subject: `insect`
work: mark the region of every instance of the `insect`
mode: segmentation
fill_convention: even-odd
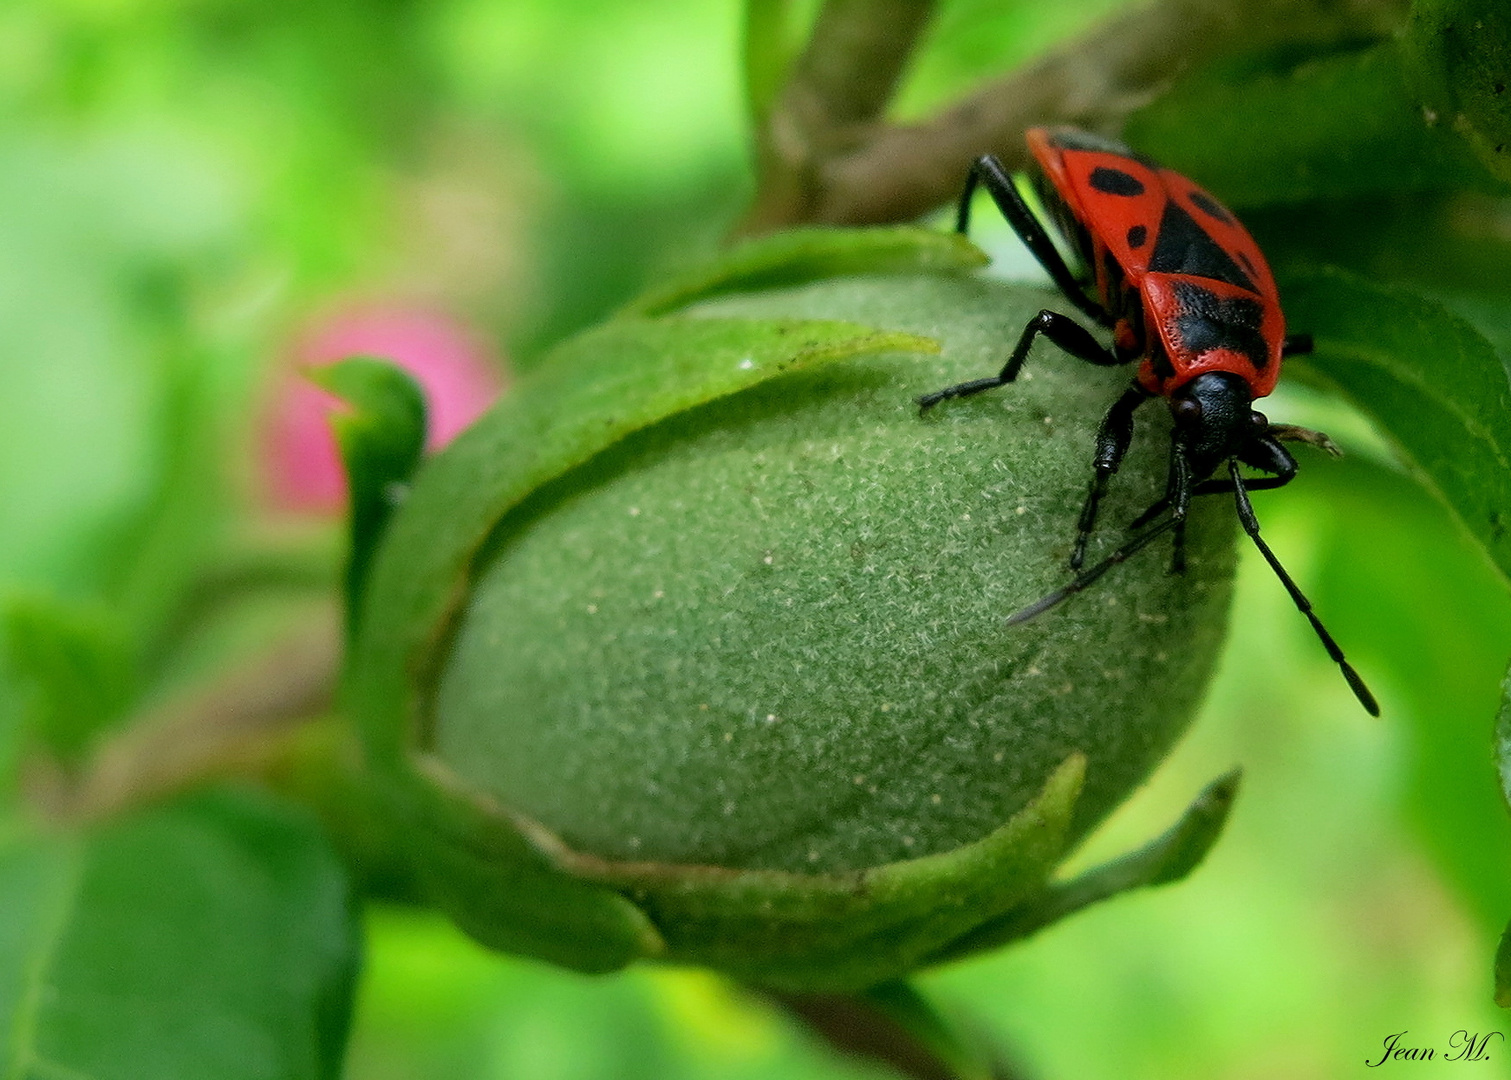
[[[920,410],[1005,385],[1016,378],[1035,340],[1042,335],[1076,358],[1107,367],[1140,361],[1131,385],[1104,415],[1096,439],[1092,477],[1079,520],[1069,567],[1078,572],[1069,584],[1012,615],[1010,625],[1031,619],[1083,589],[1162,535],[1173,533],[1173,572],[1183,572],[1186,521],[1193,496],[1231,492],[1239,521],[1320,639],[1363,707],[1378,716],[1376,700],[1261,535],[1248,491],[1281,487],[1295,477],[1298,463],[1282,443],[1299,440],[1338,453],[1325,434],[1271,422],[1251,405],[1275,389],[1283,357],[1311,351],[1309,335],[1287,336],[1274,278],[1257,244],[1229,210],[1194,182],[1113,140],[1068,128],[1032,128],[1025,137],[1040,171],[1032,179],[1040,201],[1084,268],[1084,276],[1075,275],[1000,161],[989,154],[973,162],[959,205],[957,232],[967,232],[972,196],[979,183],[1070,303],[1113,334],[1110,349],[1068,315],[1045,309],[1029,321],[999,374],[962,383],[917,398]],[[1095,526],[1100,501],[1130,446],[1136,408],[1153,397],[1166,399],[1174,421],[1165,494],[1129,525],[1135,537],[1090,569],[1082,569],[1087,542]],[[1239,464],[1271,475],[1246,479]]]

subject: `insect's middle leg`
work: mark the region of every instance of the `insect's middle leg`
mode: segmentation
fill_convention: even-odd
[[[1068,316],[1046,309],[1039,312],[1025,327],[1010,357],[998,375],[957,384],[916,398],[922,413],[945,399],[968,396],[1004,385],[1015,380],[1037,336],[1042,334],[1070,354],[1088,362],[1103,366],[1119,366],[1126,362],[1098,342],[1092,334]]]
[[[1151,396],[1135,382],[1112,406],[1102,420],[1098,433],[1094,461],[1094,472],[1079,520],[1076,540],[1070,559],[1071,569],[1081,569],[1088,539],[1095,525],[1099,504],[1110,478],[1118,469],[1130,445],[1133,432],[1133,412]]]

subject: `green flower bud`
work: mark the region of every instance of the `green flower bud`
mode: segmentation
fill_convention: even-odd
[[[1050,878],[1065,852],[1143,780],[1185,727],[1214,665],[1230,595],[1234,528],[1226,505],[1198,505],[1191,521],[1187,573],[1170,576],[1159,544],[1049,614],[1008,628],[1007,615],[1063,584],[1098,421],[1129,377],[1041,348],[1015,385],[918,415],[916,395],[999,369],[1027,319],[1052,300],[1041,290],[967,276],[975,251],[953,239],[901,230],[768,241],[664,302],[674,315],[628,314],[563,346],[533,379],[423,468],[376,554],[350,667],[350,701],[435,899],[481,941],[592,971],[647,957],[710,964],[753,982],[793,989],[855,989],[1021,935],[1095,898],[1185,873],[1216,835],[1233,783],[1214,787],[1171,832],[1138,853],[1068,885]],[[1170,420],[1152,405],[1106,501],[1091,559],[1125,541],[1124,525],[1163,492]],[[816,271],[885,241],[901,248],[882,273],[807,281]]]

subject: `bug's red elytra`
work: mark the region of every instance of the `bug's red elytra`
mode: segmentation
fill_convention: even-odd
[[[1069,128],[1032,128],[1025,136],[1039,170],[1031,178],[1042,204],[1082,266],[1074,273],[998,158],[988,155],[973,162],[959,205],[957,232],[967,232],[972,197],[979,183],[1068,300],[1112,334],[1110,347],[1065,314],[1045,309],[1029,322],[999,374],[959,384],[917,398],[921,410],[1013,382],[1040,334],[1077,358],[1106,367],[1140,361],[1132,384],[1106,413],[1098,431],[1091,478],[1070,559],[1072,582],[1009,617],[1009,623],[1021,623],[1062,602],[1168,531],[1174,539],[1173,571],[1183,571],[1185,523],[1194,495],[1232,493],[1240,523],[1307,619],[1366,711],[1378,716],[1378,703],[1260,534],[1248,491],[1281,487],[1296,475],[1297,463],[1282,441],[1305,442],[1338,452],[1322,433],[1271,422],[1251,405],[1274,390],[1284,357],[1311,350],[1310,336],[1287,336],[1276,284],[1260,249],[1234,215],[1193,181],[1110,139]],[[1101,498],[1130,445],[1137,406],[1155,397],[1166,399],[1174,420],[1166,492],[1130,525],[1134,538],[1088,570],[1081,567]],[[1241,464],[1271,475],[1245,478]]]

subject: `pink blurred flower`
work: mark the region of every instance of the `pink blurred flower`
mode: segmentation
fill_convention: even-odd
[[[503,387],[499,373],[478,337],[456,319],[435,311],[392,304],[350,307],[317,322],[294,344],[291,369],[281,374],[261,432],[260,456],[268,501],[279,510],[322,514],[342,512],[346,504],[346,481],[326,415],[343,404],[299,375],[298,368],[330,363],[358,354],[387,359],[411,373],[425,392],[429,418],[428,446],[431,451],[445,444],[491,406]]]

